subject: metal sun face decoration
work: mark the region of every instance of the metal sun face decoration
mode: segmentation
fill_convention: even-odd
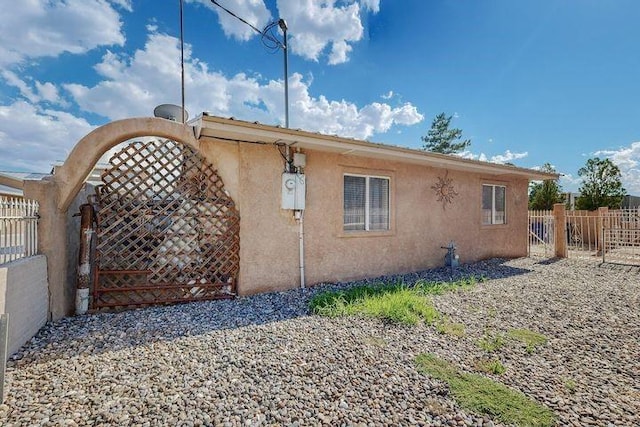
[[[458,193],[456,192],[452,183],[453,179],[448,177],[448,172],[447,170],[444,177],[438,177],[438,182],[431,187],[435,192],[438,202],[442,202],[443,206],[443,209],[445,209],[447,204],[451,204],[454,198]]]

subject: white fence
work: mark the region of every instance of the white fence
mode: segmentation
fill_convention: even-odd
[[[567,211],[561,210],[556,214],[552,211],[529,211],[529,256],[553,257],[557,252],[563,253],[570,258],[581,258],[623,264],[640,265],[640,208],[612,210],[602,208],[596,211]],[[558,237],[562,236],[562,240],[558,243],[554,238],[556,228]]]
[[[537,211],[529,211],[528,249],[530,256],[553,257],[555,253],[555,219],[552,210],[541,210]]]
[[[38,202],[21,198],[0,196],[0,264],[2,264],[22,258],[37,254],[37,236]]]

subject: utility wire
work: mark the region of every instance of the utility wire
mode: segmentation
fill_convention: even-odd
[[[219,7],[232,16],[247,25],[251,28],[257,33],[261,35],[261,40],[264,46],[268,48],[272,53],[277,51],[279,49],[284,49],[284,45],[274,36],[272,32],[274,27],[278,26],[278,21],[275,21],[265,26],[263,30],[258,29],[258,28],[233,12],[220,4],[217,0],[210,0],[213,4]]]

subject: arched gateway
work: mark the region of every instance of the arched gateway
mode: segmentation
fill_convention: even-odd
[[[95,208],[97,231],[96,235],[95,266],[91,304],[93,308],[176,302],[227,297],[235,293],[235,285],[239,269],[239,214],[215,169],[202,156],[189,146],[163,138],[146,138],[131,142],[111,157],[108,168],[102,173],[102,184],[96,188]]]
[[[199,143],[191,126],[157,118],[133,118],[110,123],[93,131],[78,142],[63,165],[56,169],[53,179],[59,215],[64,215],[88,174],[103,154],[115,147],[121,148],[110,157],[108,166],[101,175],[102,184],[96,187],[91,203],[95,217],[95,236],[91,246],[90,309],[186,301],[224,297],[235,294],[239,265],[239,213],[215,168],[199,153]],[[52,264],[58,261],[55,251],[50,251]]]

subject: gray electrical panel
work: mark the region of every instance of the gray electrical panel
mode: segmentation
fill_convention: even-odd
[[[282,209],[301,210],[305,210],[306,182],[305,174],[289,173],[282,173],[282,198],[281,207]]]

